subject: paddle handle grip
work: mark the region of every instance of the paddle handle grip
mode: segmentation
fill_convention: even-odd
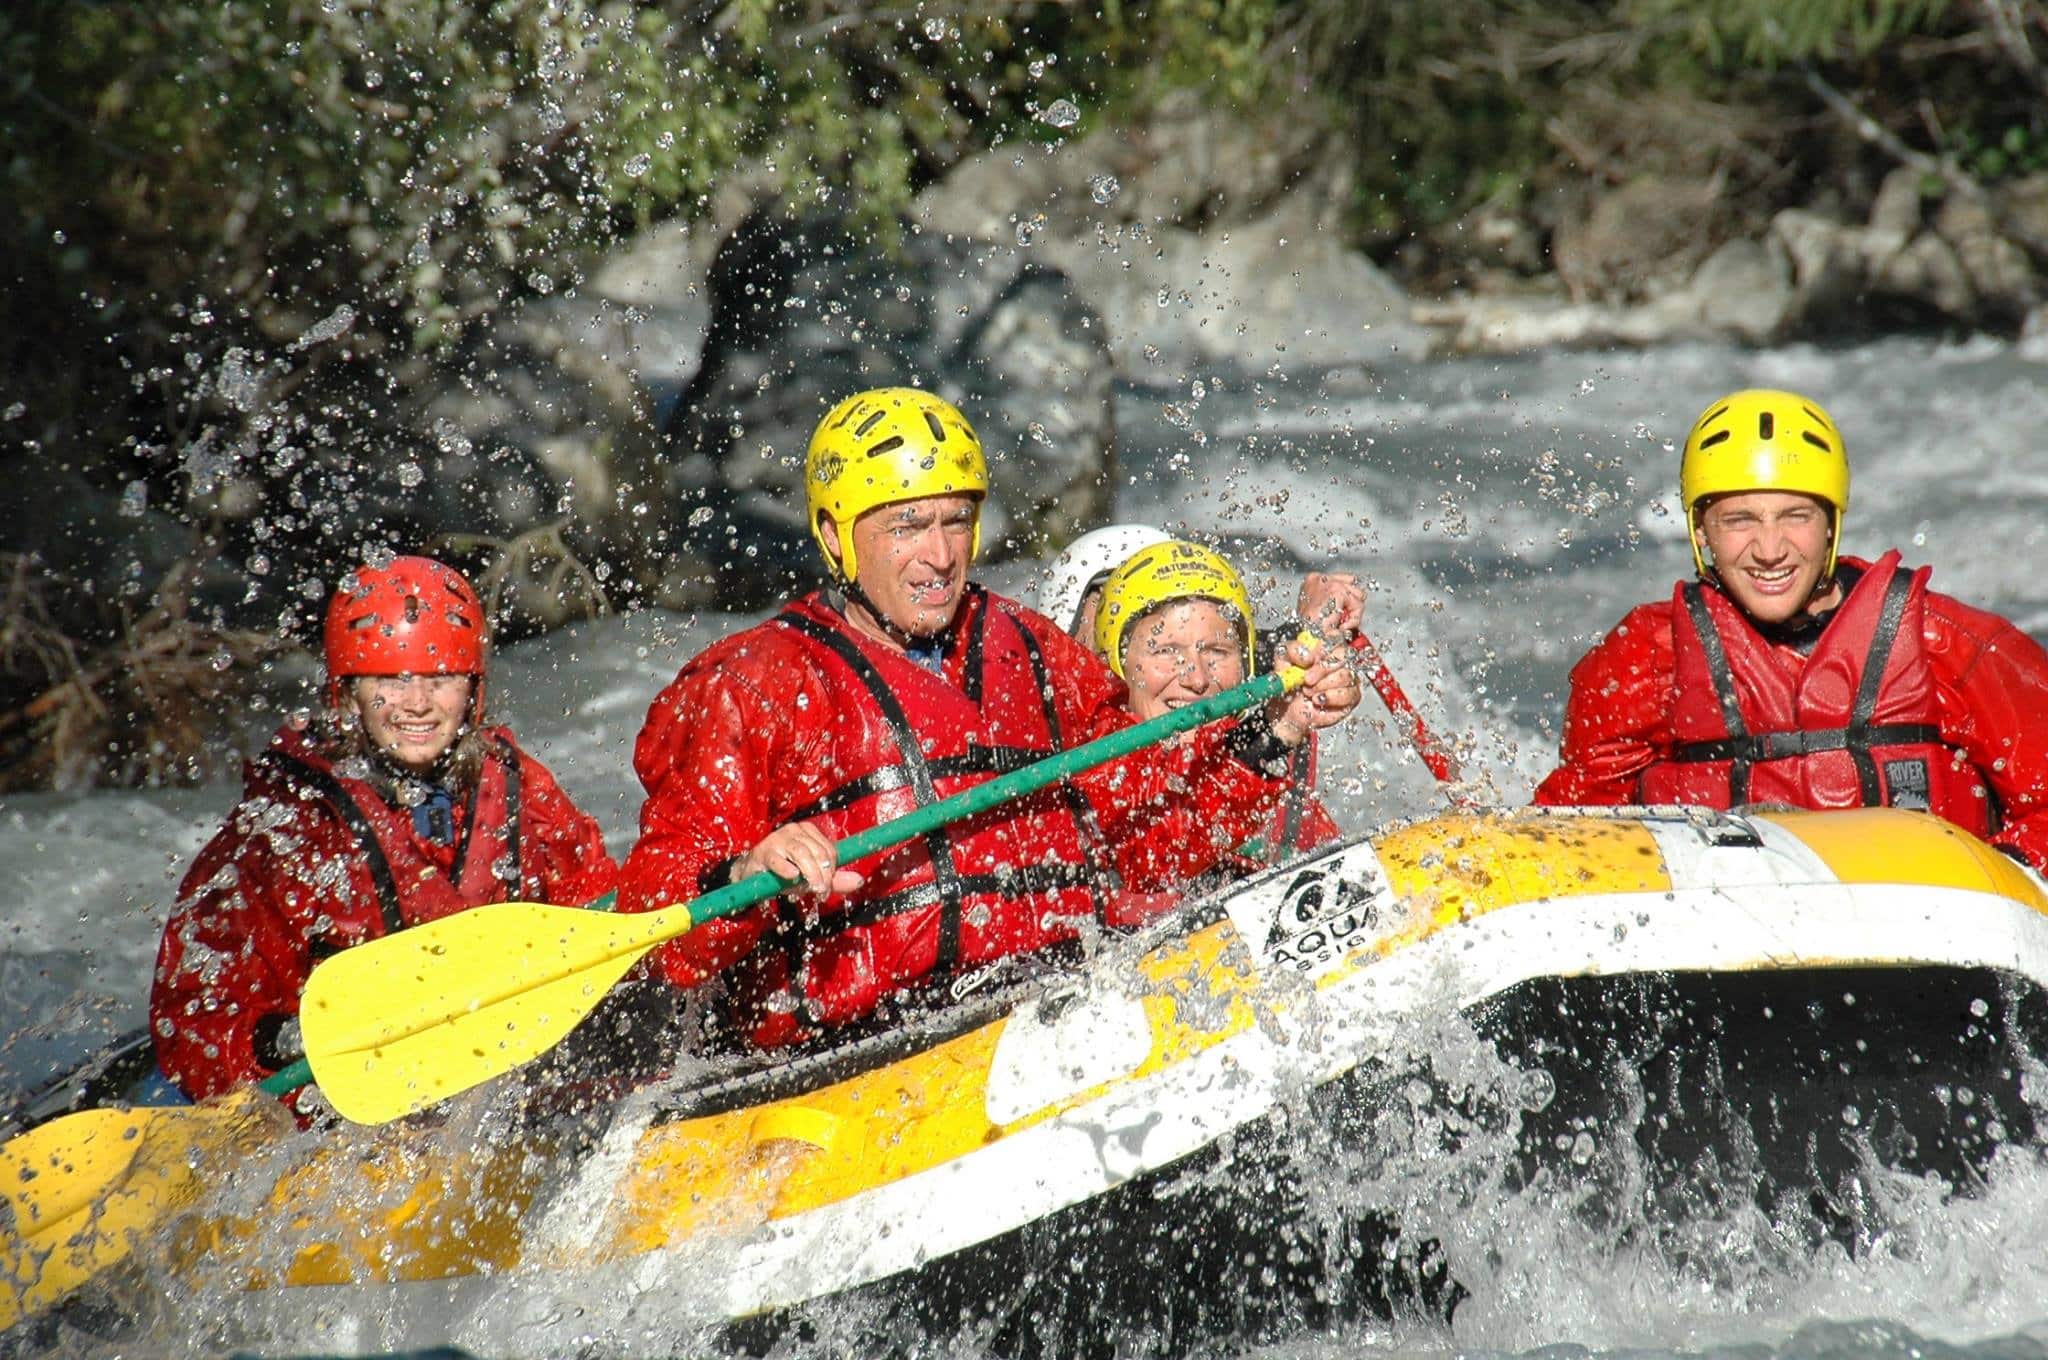
[[[1256,678],[1221,693],[1123,729],[990,780],[945,799],[836,842],[835,862],[842,866],[1023,796],[1177,734],[1299,688],[1304,672],[1293,666]],[[730,915],[783,892],[795,881],[763,870],[689,903],[690,926]]]
[[[1450,753],[1430,730],[1367,635],[1361,631],[1355,635],[1350,644],[1360,657],[1367,679],[1392,716],[1405,727],[1407,739],[1436,779],[1445,784],[1457,782],[1458,774]]]
[[[302,1057],[257,1084],[259,1089],[272,1096],[282,1096],[314,1080],[309,1060]]]

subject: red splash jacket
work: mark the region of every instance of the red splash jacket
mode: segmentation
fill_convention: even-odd
[[[486,903],[514,899],[580,905],[613,889],[617,872],[596,822],[576,808],[544,766],[521,751],[504,728],[485,730],[487,756],[471,799],[455,808],[455,840],[446,846],[416,834],[409,810],[390,806],[367,782],[343,776],[305,733],[287,726],[246,769],[243,798],[188,871],[161,942],[151,998],[150,1021],[160,1068],[194,1099],[267,1077],[290,1059],[275,1047],[278,1030],[298,1009],[300,993],[315,962],[352,945]]]
[[[1886,805],[1924,808],[2020,853],[2038,867],[2048,862],[2048,654],[2005,620],[1926,589],[1929,570],[1905,571],[1893,551],[1874,564],[1845,558],[1860,574],[1809,655],[1767,641],[1722,591],[1699,583],[1682,583],[1669,603],[1639,606],[1573,669],[1560,765],[1538,788],[1534,801],[1550,805],[1679,802],[1722,808],[1749,802],[1778,802],[1815,809]]]
[[[698,655],[654,702],[636,748],[636,769],[647,791],[639,840],[621,872],[620,910],[650,910],[725,885],[732,862],[778,826],[810,820],[835,841],[1131,723],[1122,682],[1045,618],[971,586],[937,673],[857,632],[816,593]],[[1205,870],[1271,819],[1287,785],[1228,754],[1226,724],[1213,724],[1169,745],[1153,747],[862,862],[863,888],[804,909],[783,898],[702,926],[663,947],[656,957],[672,982],[691,987],[732,966],[733,1020],[761,1046],[781,1045],[870,1013],[884,997],[1077,936],[1086,924],[1133,925],[1172,900],[1156,894]]]

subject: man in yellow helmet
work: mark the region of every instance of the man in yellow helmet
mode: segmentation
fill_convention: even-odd
[[[639,840],[621,873],[620,909],[651,910],[764,870],[801,882],[803,891],[693,930],[660,950],[657,966],[680,986],[727,973],[725,1021],[764,1048],[796,1042],[904,1003],[934,984],[966,985],[1000,960],[1070,944],[1091,924],[1128,925],[1161,900],[1154,893],[1204,871],[1268,820],[1283,793],[1288,749],[1357,706],[1359,683],[1343,666],[1300,652],[1309,674],[1300,691],[1237,724],[1213,724],[1174,749],[1153,748],[851,867],[834,866],[834,841],[1129,723],[1123,683],[1049,620],[968,582],[989,477],[980,441],[956,408],[920,390],[896,388],[859,393],[828,412],[811,440],[805,471],[808,518],[833,582],[691,659],[653,705],[636,747],[635,767],[647,791]]]
[[[1699,579],[1679,584],[1671,600],[1636,608],[1573,669],[1559,766],[1536,791],[1544,804],[1682,803],[1722,808],[1765,802],[1817,809],[1891,805],[1932,811],[2035,864],[2048,863],[2048,653],[2003,619],[1927,589],[1929,568],[1905,569],[1896,550],[1873,561],[1839,554],[1840,533],[1850,502],[1850,467],[1840,433],[1821,406],[1790,392],[1746,389],[1710,404],[1687,436],[1679,475]]]

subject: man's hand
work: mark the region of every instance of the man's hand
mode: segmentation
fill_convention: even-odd
[[[1300,666],[1306,671],[1303,683],[1294,693],[1271,700],[1265,710],[1274,734],[1288,747],[1299,746],[1314,730],[1329,727],[1343,720],[1362,700],[1362,690],[1357,677],[1341,657],[1327,657],[1321,644],[1306,644],[1297,640],[1284,647],[1280,663]]]
[[[764,870],[792,883],[792,890],[813,895],[852,892],[861,886],[865,878],[853,870],[836,867],[833,842],[812,823],[795,823],[776,829],[733,864],[732,881],[737,882]]]
[[[1329,642],[1348,642],[1358,634],[1362,626],[1365,603],[1365,592],[1356,575],[1351,573],[1309,573],[1302,584],[1297,605],[1297,617],[1303,626]]]

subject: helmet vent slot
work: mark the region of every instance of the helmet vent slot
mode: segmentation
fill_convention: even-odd
[[[867,456],[871,458],[886,454],[904,445],[905,441],[901,435],[893,435],[888,438],[879,442],[867,450]]]
[[[946,441],[946,433],[936,413],[926,409],[922,414],[935,442],[942,444]]]
[[[1811,431],[1802,431],[1802,439],[1823,452],[1833,452],[1832,446],[1823,438]]]
[[[872,413],[856,427],[853,433],[856,438],[863,437],[868,433],[880,422],[886,418],[886,412],[882,410],[877,410]]]
[[[1724,442],[1730,438],[1730,432],[1723,429],[1703,438],[1699,441],[1698,448],[1709,448]]]
[[[1759,438],[1767,441],[1774,438],[1774,414],[1768,411],[1759,414]]]

